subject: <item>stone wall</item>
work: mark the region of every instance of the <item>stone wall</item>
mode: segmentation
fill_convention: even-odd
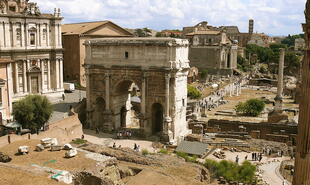
[[[219,127],[221,130],[221,132],[231,132],[229,131],[239,132],[240,130],[240,126],[242,126],[246,128],[246,132],[251,133],[253,133],[250,135],[254,135],[253,131],[254,132],[255,132],[259,131],[259,135],[260,139],[263,139],[276,141],[283,142],[292,141],[293,144],[296,143],[297,127],[296,125],[278,124],[264,123],[266,122],[258,123],[242,122],[238,121],[220,120],[212,119],[208,121],[208,126],[211,127]],[[257,138],[257,134],[255,134],[256,136]],[[290,137],[287,139],[285,138]]]

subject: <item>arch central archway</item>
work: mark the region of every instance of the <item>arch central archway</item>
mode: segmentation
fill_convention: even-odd
[[[123,80],[118,83],[113,87],[112,102],[112,108],[111,108],[114,113],[114,127],[115,129],[124,128],[135,128],[140,127],[139,121],[140,107],[141,100],[140,97],[140,89],[136,83],[134,81],[130,80]]]

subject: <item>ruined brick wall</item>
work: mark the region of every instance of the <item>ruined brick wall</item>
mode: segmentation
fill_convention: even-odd
[[[259,131],[260,133],[260,138],[263,139],[268,139],[268,134],[272,134],[285,135],[289,136],[292,135],[297,134],[297,126],[288,125],[282,124],[273,124],[262,122],[264,123],[258,123],[242,122],[238,121],[220,120],[212,119],[208,121],[208,126],[211,127],[215,127],[219,126],[221,130],[221,132],[228,132],[232,131],[237,132],[239,131],[239,126],[241,126],[245,127],[247,132],[250,133],[255,131],[255,132]],[[285,132],[280,132],[282,130]]]

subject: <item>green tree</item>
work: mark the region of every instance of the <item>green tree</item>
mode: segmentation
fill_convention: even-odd
[[[236,163],[230,161],[224,160],[217,162],[213,160],[207,159],[205,162],[204,166],[209,170],[212,176],[216,178],[223,177],[227,180],[230,181],[236,181],[244,183],[255,183],[257,179],[256,179],[255,175],[256,169],[255,165],[252,165],[250,162],[246,161],[239,165]]]
[[[258,99],[250,99],[245,102],[241,102],[237,105],[236,105],[235,109],[237,113],[241,113],[245,115],[246,116],[250,116],[257,117],[263,111],[265,107],[265,103],[262,100]]]
[[[51,104],[48,99],[44,96],[36,95],[29,95],[24,98],[16,102],[13,106],[13,115],[16,121],[21,124],[24,128],[30,129],[34,131],[42,127],[49,119],[53,111],[53,108]]]
[[[188,97],[190,97],[192,99],[197,99],[201,98],[202,94],[198,89],[190,85],[187,86],[188,93]]]
[[[239,55],[237,57],[237,65],[238,69],[244,72],[247,72],[251,70],[251,66],[249,65],[248,60],[243,57]]]
[[[304,34],[299,34],[297,35],[288,35],[286,38],[281,41],[281,43],[287,45],[287,47],[294,46],[295,44],[295,39],[300,38],[304,38]]]

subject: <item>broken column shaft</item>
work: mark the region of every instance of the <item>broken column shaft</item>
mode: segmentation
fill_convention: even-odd
[[[278,75],[277,96],[275,98],[275,111],[278,112],[282,112],[282,105],[283,83],[283,77],[284,67],[285,51],[282,47],[280,50],[279,64]]]

